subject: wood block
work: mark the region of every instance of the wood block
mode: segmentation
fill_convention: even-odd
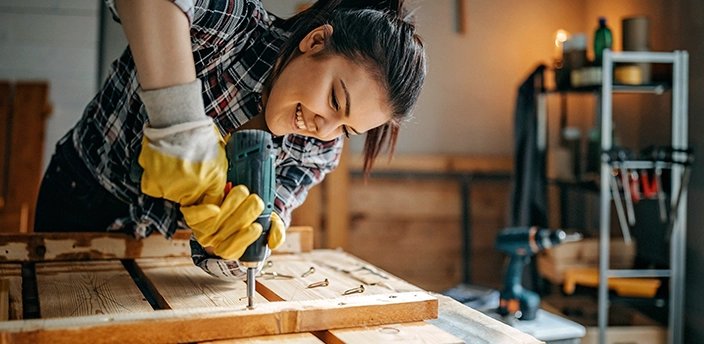
[[[358,343],[381,343],[394,342],[417,343],[441,343],[454,344],[465,343],[464,341],[448,333],[433,325],[423,322],[413,322],[415,323],[393,324],[360,328],[354,328],[326,331],[323,338],[325,343],[333,344]]]
[[[563,284],[565,271],[571,268],[597,268],[599,263],[599,240],[594,238],[587,238],[580,241],[562,244],[542,251],[537,254],[537,265],[540,275],[544,277],[554,284]],[[610,249],[610,267],[614,269],[625,269],[632,268],[635,255],[635,241],[628,245],[621,239],[612,239]]]
[[[290,226],[286,232],[286,239],[283,245],[271,252],[274,254],[285,254],[307,252],[312,251],[314,246],[314,229],[310,226]]]
[[[49,342],[58,344],[81,342],[122,342],[139,343],[192,342],[230,338],[242,338],[269,335],[327,330],[343,328],[411,322],[436,318],[438,313],[438,299],[424,292],[409,292],[380,295],[359,295],[354,297],[304,301],[274,302],[258,305],[253,310],[242,307],[194,308],[179,310],[164,310],[126,314],[98,315],[51,319],[35,319],[18,322],[0,322],[0,329],[6,342],[19,343],[38,343]]]
[[[287,344],[321,344],[323,342],[311,333],[297,333],[293,334],[289,334],[270,336],[261,336],[249,338],[233,339],[211,341],[205,342],[201,342],[201,344],[276,344],[280,343]]]
[[[364,295],[373,294],[388,294],[394,292],[420,291],[420,289],[346,253],[332,250],[316,250],[310,253],[293,256],[273,256],[269,259],[274,265],[265,272],[275,271],[279,274],[291,276],[294,278],[274,278],[270,276],[264,276],[257,278],[257,291],[270,301],[296,301],[337,298],[346,299],[357,295],[342,296],[346,290],[365,285]],[[330,282],[327,287],[307,288],[310,284],[322,281],[326,279]],[[301,276],[312,267],[316,271],[305,277]]]
[[[99,261],[75,263],[37,263],[36,268],[37,287],[41,314],[43,319],[58,317],[72,317],[97,314],[111,314],[145,312],[153,310],[121,263],[115,259],[108,261]]]
[[[17,320],[23,318],[22,280],[22,269],[20,264],[0,264],[0,279],[7,281],[7,295],[3,294],[3,300],[7,299],[8,303],[8,311],[2,310],[3,317],[7,314],[7,320]]]
[[[147,258],[134,260],[143,278],[148,284],[151,294],[155,297],[157,302],[162,309],[183,309],[203,307],[239,307],[247,305],[246,292],[246,282],[239,280],[231,280],[214,277],[209,275],[200,268],[194,265],[191,258],[181,257],[173,258]],[[257,294],[254,299],[256,304],[267,302],[264,298]]]

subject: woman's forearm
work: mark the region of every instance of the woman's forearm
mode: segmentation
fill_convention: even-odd
[[[116,0],[116,8],[136,64],[138,76],[142,89],[147,90],[157,89],[184,84],[194,81],[196,77],[190,38],[190,30],[188,18],[178,7],[168,0]]]

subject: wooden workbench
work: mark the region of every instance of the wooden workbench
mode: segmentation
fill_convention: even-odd
[[[189,232],[178,232],[171,241],[157,235],[140,241],[121,234],[90,233],[40,234],[1,234],[0,239],[0,304],[0,343],[111,343],[118,342],[165,343],[188,342],[229,343],[371,343],[392,341],[434,343],[540,343],[535,339],[444,296],[427,292],[342,251],[332,250],[312,250],[312,230],[308,227],[291,227],[286,245],[270,258],[272,265],[257,280],[255,309],[246,309],[246,286],[244,282],[213,278],[192,264],[188,242]],[[307,288],[311,284],[327,279],[329,283],[326,287]],[[364,292],[347,295],[343,292],[364,285]],[[303,277],[312,267],[316,271]]]

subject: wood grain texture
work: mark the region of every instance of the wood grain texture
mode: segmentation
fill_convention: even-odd
[[[279,343],[286,344],[319,344],[324,343],[314,335],[310,333],[296,333],[294,334],[289,334],[270,336],[261,336],[249,338],[233,339],[203,342],[200,344],[275,344]]]
[[[9,288],[10,290],[10,282],[8,279],[4,279],[0,278],[0,321],[5,321],[9,320],[9,315],[10,293]]]
[[[152,308],[142,294],[119,260],[73,263],[37,263],[36,270],[37,288],[42,318],[71,317],[99,314],[111,314],[145,312],[152,311]]]
[[[141,271],[160,307],[164,309],[183,309],[203,307],[241,307],[247,305],[246,292],[246,282],[235,279],[230,280],[218,278],[209,275],[200,268],[194,265],[191,258],[181,257],[174,258],[160,258],[138,259],[135,262]],[[255,298],[255,304],[264,303],[268,301],[257,294]]]
[[[23,318],[22,280],[22,269],[20,264],[0,264],[0,279],[7,280],[8,282],[8,313],[7,315],[9,320],[18,320]],[[3,294],[3,299],[6,299]]]
[[[346,299],[360,294],[343,295],[344,291],[364,285],[364,295],[375,294],[381,295],[396,292],[420,291],[421,289],[346,253],[334,250],[315,250],[311,253],[292,256],[273,256],[269,259],[274,263],[272,267],[265,271],[269,272],[273,271],[295,278],[286,278],[263,276],[257,279],[257,291],[270,301],[296,301],[337,298]],[[310,284],[317,282],[324,281],[326,278],[329,282],[328,286],[308,288]],[[316,271],[305,277],[301,276],[312,267]]]
[[[323,339],[325,343],[332,344],[375,343],[389,343],[393,342],[402,343],[425,343],[448,344],[460,344],[466,342],[446,332],[435,326],[425,322],[413,322],[411,323],[382,325],[362,328],[351,328],[326,331]]]
[[[436,318],[438,313],[438,299],[424,292],[409,292],[383,295],[360,295],[352,297],[317,300],[267,303],[250,310],[244,307],[194,308],[179,310],[165,310],[127,314],[99,315],[51,319],[36,319],[21,321],[0,322],[0,331],[5,342],[18,343],[40,343],[49,342],[58,344],[82,342],[99,343],[155,343],[188,342],[305,332],[354,327],[410,322]]]
[[[324,183],[325,205],[325,209],[324,226],[326,234],[326,242],[324,247],[329,248],[338,248],[347,249],[350,224],[349,223],[349,190],[350,186],[349,163],[349,158],[350,154],[348,145],[344,145],[337,168],[332,172],[328,174]]]

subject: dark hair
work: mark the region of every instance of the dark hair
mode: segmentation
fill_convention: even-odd
[[[271,86],[287,64],[300,54],[298,44],[312,30],[325,24],[330,24],[334,30],[326,39],[325,50],[320,52],[321,56],[336,54],[365,65],[386,90],[392,116],[388,122],[367,132],[364,147],[364,174],[368,175],[376,158],[382,149],[389,148],[390,159],[393,155],[401,122],[409,118],[420,93],[426,75],[426,59],[423,44],[416,32],[410,16],[403,7],[403,0],[370,1],[358,0],[319,0],[308,9],[284,21],[283,28],[292,31],[291,37],[280,48],[278,64],[267,81],[267,86]]]

